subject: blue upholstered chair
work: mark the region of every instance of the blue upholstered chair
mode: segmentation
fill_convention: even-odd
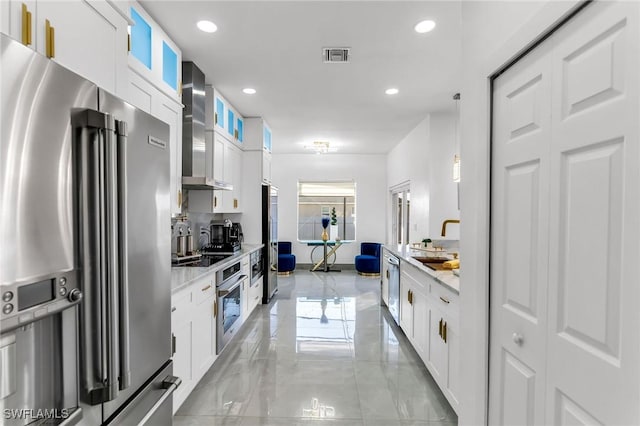
[[[363,242],[361,245],[361,254],[356,256],[355,257],[355,267],[358,273],[362,275],[368,275],[375,276],[380,274],[380,259],[381,243]]]
[[[296,261],[295,256],[291,253],[292,249],[292,242],[279,241],[278,244],[278,273],[282,275],[287,275],[291,273],[295,270],[296,265]]]

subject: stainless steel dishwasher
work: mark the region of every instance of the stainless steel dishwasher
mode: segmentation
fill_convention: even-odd
[[[389,278],[388,293],[388,307],[391,314],[397,325],[399,325],[400,303],[399,296],[400,298],[400,263],[398,258],[390,254],[387,260],[388,264]]]

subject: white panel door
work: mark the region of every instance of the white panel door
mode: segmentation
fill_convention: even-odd
[[[550,225],[549,324],[546,424],[585,424],[640,425],[640,231],[640,193],[639,106],[639,72],[638,61],[640,48],[638,27],[639,9],[637,2],[619,3],[602,2],[589,6],[557,34],[553,54],[551,174],[552,180]]]
[[[494,103],[492,177],[492,210],[490,382],[490,399],[489,424],[520,425],[542,424],[544,420],[544,391],[546,336],[546,285],[548,262],[548,182],[549,159],[551,76],[551,65],[548,48],[541,46],[512,67],[494,81]]]
[[[585,424],[640,425],[640,231],[639,66],[640,38],[638,28],[640,5],[636,2],[593,2],[538,47],[494,80],[494,111],[492,156],[492,229],[489,424]]]

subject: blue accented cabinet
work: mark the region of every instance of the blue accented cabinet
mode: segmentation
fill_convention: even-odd
[[[148,81],[161,91],[181,103],[181,62],[182,58],[181,51],[178,47],[142,7],[135,1],[130,1],[126,12],[134,23],[130,29],[130,48],[128,64],[130,70]],[[121,2],[115,2],[118,6]]]
[[[205,129],[216,131],[219,135],[241,147],[244,140],[244,118],[235,109],[216,89],[211,86],[206,86],[205,123]]]
[[[236,126],[236,138],[237,140],[241,145],[244,141],[244,121],[241,117],[237,117]]]
[[[266,151],[271,152],[272,150],[272,135],[271,130],[266,123],[264,123],[263,130],[263,147]]]

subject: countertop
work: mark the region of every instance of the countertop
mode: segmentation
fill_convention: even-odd
[[[435,280],[456,293],[459,294],[460,283],[459,282],[459,277],[454,275],[452,271],[434,271],[413,258],[412,256],[424,256],[424,252],[420,251],[412,250],[411,247],[392,245],[384,245],[383,247],[390,252],[401,259],[403,261],[409,264],[435,279]]]
[[[192,267],[188,266],[176,267],[171,267],[171,290],[173,294],[195,281],[204,276],[212,273],[229,265],[242,257],[262,248],[265,244],[251,244],[243,243],[241,249],[235,254],[215,264],[208,267]]]

